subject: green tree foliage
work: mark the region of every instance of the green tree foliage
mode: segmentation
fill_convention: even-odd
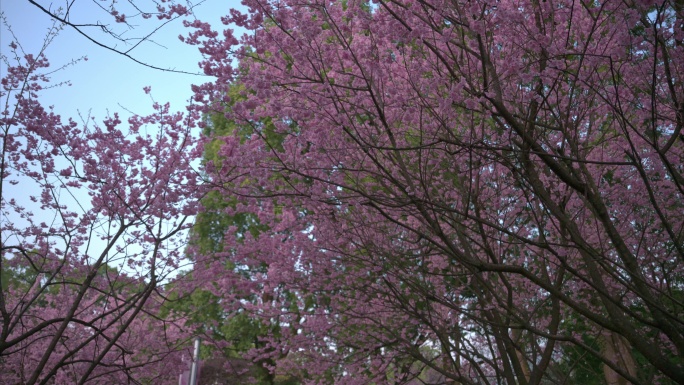
[[[183,296],[176,293],[172,295],[172,300],[165,310],[167,314],[174,312],[184,314],[189,322],[208,342],[203,349],[203,357],[217,356],[226,359],[239,359],[247,357],[250,350],[267,348],[263,338],[268,335],[278,334],[278,323],[269,324],[251,314],[243,308],[227,301],[247,303],[262,300],[239,292],[218,294],[214,291],[211,282],[198,283],[190,294]],[[239,239],[247,235],[257,237],[266,229],[253,214],[239,211],[239,197],[226,195],[216,191],[210,191],[201,201],[202,207],[191,233],[190,256],[195,264],[218,264],[227,275],[236,274],[246,277],[255,272],[233,262],[231,258],[223,258],[232,252],[224,249],[224,237],[230,228],[236,229],[235,236]],[[217,111],[205,117],[204,135],[209,139],[205,146],[203,162],[208,169],[222,168],[220,149],[224,142],[221,138],[232,136],[243,142],[253,131],[253,127],[241,126],[226,118],[223,112]],[[255,360],[251,373],[258,385],[291,385],[299,383],[293,377],[272,374],[267,368],[275,365],[272,359]],[[282,151],[282,137],[276,133],[272,122],[265,120],[253,124],[260,127],[260,132],[274,148]],[[229,96],[234,101],[240,100],[245,90],[239,83],[228,89]],[[184,278],[192,280],[193,272],[189,272]],[[225,109],[229,110],[231,106],[226,104]]]

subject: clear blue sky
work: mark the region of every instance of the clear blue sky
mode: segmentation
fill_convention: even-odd
[[[183,110],[191,94],[190,85],[205,83],[213,78],[165,72],[147,68],[113,52],[97,46],[67,26],[53,42],[46,53],[53,69],[85,55],[89,59],[54,75],[53,82],[69,80],[73,86],[48,90],[43,93],[42,100],[45,105],[54,105],[56,111],[64,117],[71,116],[77,118],[77,110],[84,114],[90,110],[99,119],[105,116],[107,109],[111,112],[123,110],[119,105],[134,112],[142,114],[150,112],[150,98],[141,90],[146,86],[152,86],[152,96],[159,102],[171,102],[172,110]],[[160,67],[192,72],[200,72],[197,64],[202,58],[196,47],[186,45],[177,39],[179,34],[187,35],[188,31],[179,19],[166,25],[152,36],[155,43],[147,42],[140,45],[131,54],[141,61]],[[22,45],[30,53],[37,53],[51,23],[49,16],[26,0],[0,0],[0,9],[5,15]],[[125,25],[115,23],[99,6],[108,7],[113,0],[74,0],[70,17],[72,22],[105,22],[118,31],[125,31],[125,36],[140,37],[160,24],[155,18],[145,20],[138,18],[130,22],[139,26],[129,31]],[[225,28],[220,22],[220,17],[227,14],[230,8],[239,7],[239,0],[207,0],[195,8],[196,18],[209,22],[220,31]],[[3,25],[0,34],[0,52],[7,54],[12,37]],[[66,0],[38,0],[45,7],[55,8],[67,4]],[[154,11],[154,2],[147,0],[139,0],[134,2],[145,11]],[[116,44],[93,29],[92,36]],[[124,49],[131,48],[119,42],[117,48]],[[127,1],[120,1],[122,9],[127,6]],[[0,69],[4,72],[4,65]]]

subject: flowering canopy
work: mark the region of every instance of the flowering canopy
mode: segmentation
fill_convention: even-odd
[[[161,286],[179,266],[184,256],[185,233],[202,192],[201,179],[191,163],[201,155],[202,143],[192,135],[196,116],[170,112],[168,105],[155,104],[152,115],[130,117],[126,131],[118,115],[114,114],[99,124],[89,118],[81,124],[73,120],[63,121],[61,117],[40,103],[39,94],[49,81],[48,62],[42,52],[36,56],[24,54],[21,45],[12,42],[10,57],[3,56],[7,69],[2,81],[0,127],[2,154],[0,166],[1,225],[0,294],[0,368],[3,383],[41,384],[124,383],[156,382],[173,379],[179,370],[183,344],[187,337],[182,320],[158,317],[165,293]],[[45,41],[47,45],[57,31],[53,28]]]
[[[244,308],[281,328],[256,354],[280,358],[273,370],[294,373],[309,383],[409,383],[437,377],[459,383],[562,383],[580,378],[582,370],[597,370],[609,383],[684,383],[684,220],[684,132],[684,16],[681,1],[624,1],[404,0],[400,1],[244,0],[248,14],[233,11],[223,20],[250,30],[239,40],[228,30],[222,36],[198,21],[187,42],[202,45],[204,71],[219,80],[195,89],[209,111],[223,111],[243,129],[226,134],[212,172],[213,183],[228,196],[242,199],[228,214],[251,213],[265,230],[256,235],[233,227],[220,256],[259,272],[244,280],[244,287],[259,293],[259,301],[224,304]],[[233,292],[234,278],[212,282],[213,291]],[[206,275],[226,273],[215,264],[196,267]],[[243,87],[239,98],[230,98],[229,86],[238,81]]]

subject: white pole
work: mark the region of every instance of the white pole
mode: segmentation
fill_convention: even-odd
[[[200,339],[201,338],[197,337],[194,342],[194,347],[193,360],[191,368],[190,379],[189,385],[197,385],[198,383],[199,356],[200,346]]]

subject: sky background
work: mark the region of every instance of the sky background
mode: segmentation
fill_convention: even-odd
[[[45,106],[54,105],[56,111],[64,117],[71,116],[77,118],[77,111],[84,115],[89,111],[100,120],[108,111],[113,112],[125,109],[141,114],[151,112],[151,98],[143,92],[143,87],[151,85],[153,98],[159,102],[170,102],[172,110],[183,110],[192,94],[190,88],[191,84],[201,84],[214,79],[206,76],[188,75],[157,70],[140,65],[121,55],[97,46],[67,26],[52,43],[45,53],[54,69],[86,55],[88,59],[55,74],[52,78],[53,83],[69,80],[72,85],[43,91],[41,98]],[[196,46],[189,46],[178,39],[179,34],[186,35],[190,30],[182,26],[182,19],[177,19],[163,26],[151,38],[154,42],[145,42],[132,51],[131,55],[143,62],[159,67],[195,73],[200,73],[198,62],[203,59]],[[0,8],[27,53],[38,53],[52,21],[49,16],[27,0],[0,0]],[[72,0],[73,4],[70,12],[72,23],[103,23],[127,37],[142,37],[161,24],[155,17],[145,20],[140,17],[128,19],[133,29],[115,21],[102,8],[108,9],[113,0]],[[220,17],[227,14],[230,8],[240,7],[239,0],[196,0],[195,17],[207,22],[220,31],[227,27],[221,24]],[[14,40],[4,24],[0,32],[0,53],[9,55],[9,44]],[[89,34],[122,50],[132,47],[109,39],[94,27]],[[67,4],[66,0],[37,0],[46,8],[56,9]],[[154,1],[139,0],[134,3],[146,12],[155,12]],[[128,15],[134,15],[126,0],[121,0],[117,5]],[[5,71],[4,63],[0,70]]]

